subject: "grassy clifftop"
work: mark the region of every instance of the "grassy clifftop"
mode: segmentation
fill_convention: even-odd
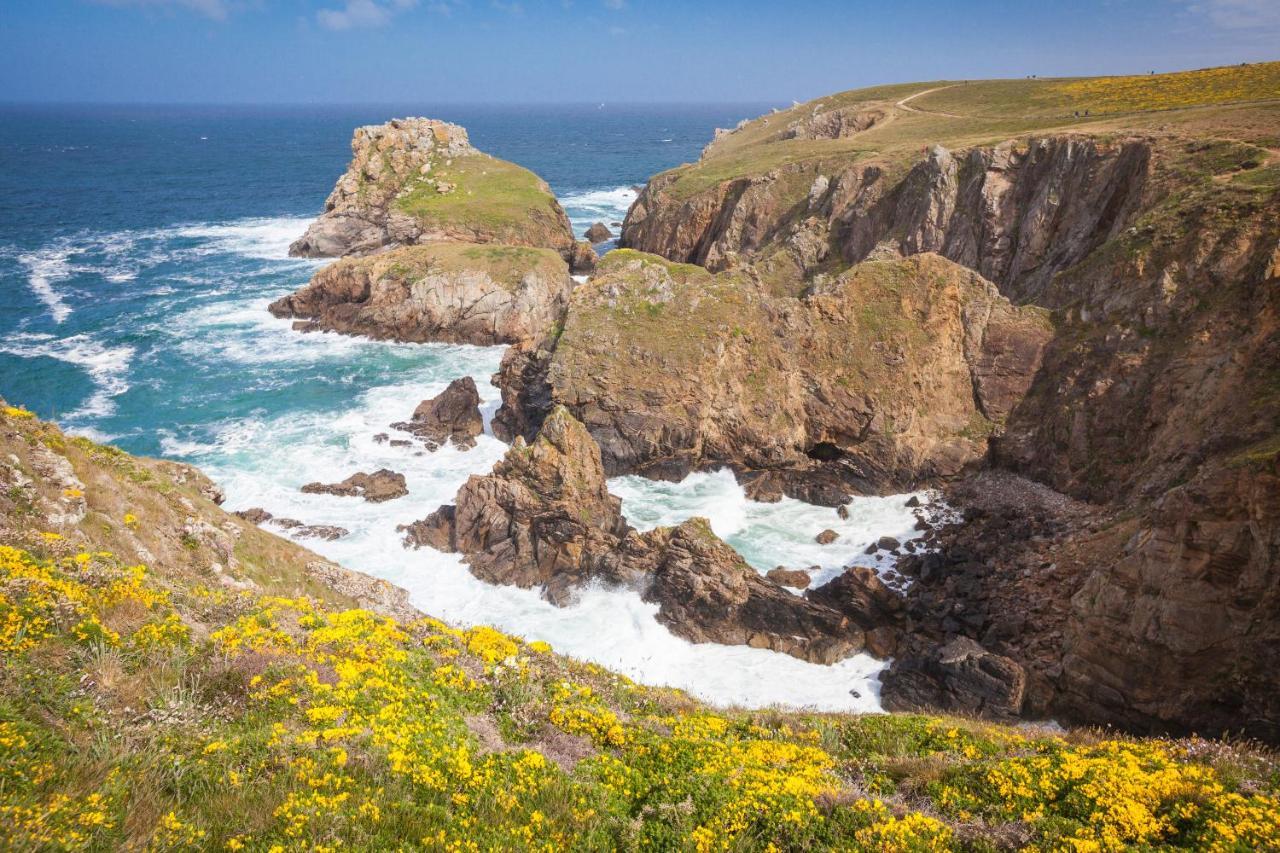
[[[11,849],[400,849],[979,850],[1025,847],[1087,850],[1161,846],[1245,850],[1280,845],[1280,770],[1270,752],[1213,742],[1118,739],[1084,731],[1060,734],[928,716],[855,716],[714,711],[675,691],[648,688],[488,628],[458,630],[402,607],[362,609],[316,580],[313,555],[224,515],[202,492],[209,484],[185,466],[148,462],[65,435],[8,405],[0,413],[6,500],[0,542],[0,817]],[[233,566],[197,522],[219,529],[243,526]],[[137,564],[140,546],[155,559]]]
[[[1120,77],[920,82],[848,91],[809,102],[750,121],[713,141],[699,161],[665,173],[664,191],[685,199],[736,176],[761,174],[786,165],[805,162],[849,162],[874,158],[895,167],[919,158],[922,146],[940,144],[956,149],[989,144],[1028,134],[1085,133],[1098,136],[1141,131],[1231,138],[1273,150],[1280,147],[1280,61],[1166,74]],[[841,132],[822,120],[838,112],[862,121],[846,122]]]

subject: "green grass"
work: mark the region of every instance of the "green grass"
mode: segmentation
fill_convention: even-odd
[[[736,132],[713,142],[702,159],[665,173],[658,181],[676,199],[687,199],[729,180],[799,166],[828,173],[862,162],[878,161],[894,173],[918,159],[924,146],[939,143],[954,149],[990,144],[1035,133],[1086,132],[1097,136],[1155,129],[1167,133],[1184,126],[1193,135],[1203,127],[1256,142],[1275,140],[1276,103],[1280,98],[1280,61],[1154,76],[921,82],[838,93],[754,120]],[[888,118],[860,134],[837,140],[783,140],[787,125],[810,116],[817,106],[822,111],[852,107],[887,111]],[[897,101],[919,94],[908,103],[917,112],[895,107]]]
[[[459,228],[489,232],[500,237],[540,231],[553,232],[560,230],[562,217],[555,199],[543,181],[530,171],[508,162],[482,154],[457,157],[449,164],[438,162],[429,175],[412,179],[407,192],[394,201],[397,209],[416,218],[428,228]],[[452,191],[445,193],[437,191],[434,181],[445,181],[455,185]]]

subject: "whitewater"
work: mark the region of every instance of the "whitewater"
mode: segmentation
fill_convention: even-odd
[[[0,351],[74,390],[75,405],[57,418],[70,431],[193,462],[225,489],[227,510],[263,507],[278,516],[346,528],[350,534],[335,541],[297,540],[325,557],[406,588],[415,607],[459,625],[489,624],[616,670],[642,683],[678,687],[717,705],[808,707],[823,710],[879,711],[879,675],[885,664],[864,654],[824,667],[766,650],[685,642],[656,622],[656,608],[630,590],[595,586],[583,589],[570,607],[552,607],[536,591],[489,585],[473,577],[457,555],[405,548],[396,527],[423,517],[452,498],[469,476],[488,472],[507,449],[487,428],[500,399],[492,383],[504,348],[379,342],[330,334],[301,334],[265,311],[268,302],[303,284],[320,263],[288,258],[287,249],[310,219],[280,216],[64,237],[13,257],[25,275],[28,302],[45,316],[5,336]],[[888,570],[893,559],[864,554],[866,547],[885,534],[905,541],[917,535],[907,495],[854,499],[842,520],[834,510],[788,499],[770,505],[749,501],[728,471],[694,473],[678,484],[623,476],[609,482],[631,524],[643,530],[701,515],[761,573],[777,565],[812,569],[817,584],[858,563]],[[477,381],[487,430],[471,451],[395,447],[373,438],[410,414],[416,404],[465,374]],[[383,504],[300,492],[302,484],[384,467],[405,474],[409,496]],[[561,199],[578,234],[597,220],[615,228],[636,195],[633,187],[618,187],[568,195]],[[143,308],[82,323],[99,308],[95,287],[126,290]],[[828,527],[840,535],[835,544],[820,547],[813,537]]]

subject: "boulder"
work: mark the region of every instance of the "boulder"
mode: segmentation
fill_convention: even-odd
[[[425,546],[444,552],[457,552],[456,531],[456,507],[452,505],[442,505],[423,519],[407,525],[399,525],[396,531],[405,533],[404,542],[406,547],[419,548]]]
[[[818,544],[825,545],[831,544],[839,538],[839,534],[835,531],[830,529],[825,529],[815,536],[815,540]]]
[[[815,663],[830,664],[862,649],[864,642],[863,632],[836,610],[793,595],[774,582],[759,575],[732,548],[715,536],[706,520],[693,518],[672,529],[653,531],[644,545],[653,553],[652,579],[644,597],[661,605],[658,618],[670,631],[691,641],[739,644],[781,652]]]
[[[810,586],[811,577],[808,571],[798,569],[794,570],[779,566],[766,572],[767,578],[783,586],[798,589],[805,589]]]
[[[1026,674],[1021,665],[1011,659],[990,652],[969,637],[958,637],[921,655],[899,658],[882,677],[882,701],[887,711],[929,710],[980,715],[997,719],[1014,719],[1021,713],[1026,685]]]
[[[614,235],[603,222],[596,222],[586,230],[584,236],[587,241],[593,244],[598,244],[606,241],[612,239]]]
[[[479,408],[480,398],[474,380],[469,376],[453,380],[443,392],[435,397],[421,402],[416,408],[410,421],[392,424],[394,428],[410,432],[422,440],[431,451],[449,441],[462,450],[475,447],[475,437],[483,433],[483,419]]]
[[[836,609],[847,616],[857,625],[865,630],[896,624],[903,610],[903,602],[899,595],[884,584],[875,570],[867,567],[854,566],[846,569],[843,573],[827,583],[805,592],[808,599]]]
[[[379,503],[402,497],[408,493],[404,476],[388,469],[379,469],[371,474],[362,472],[358,472],[336,484],[325,484],[318,482],[308,483],[301,488],[302,492],[310,494],[323,494],[364,498],[367,502]]]

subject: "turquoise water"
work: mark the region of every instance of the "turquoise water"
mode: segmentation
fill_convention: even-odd
[[[261,505],[280,516],[345,527],[351,534],[335,542],[306,544],[334,560],[403,585],[422,609],[462,624],[491,623],[654,683],[675,684],[719,703],[806,705],[867,710],[877,708],[879,662],[861,656],[824,668],[758,649],[685,644],[656,623],[653,609],[630,590],[587,588],[573,608],[554,608],[529,591],[490,586],[476,581],[454,555],[404,550],[395,528],[448,503],[468,476],[488,471],[506,447],[488,434],[469,452],[390,447],[372,439],[462,374],[475,377],[490,418],[499,398],[489,380],[502,356],[502,348],[382,343],[328,334],[302,335],[266,312],[268,302],[304,284],[321,262],[287,258],[287,245],[302,233],[347,162],[352,127],[404,114],[435,115],[467,125],[476,146],[535,169],[552,184],[580,234],[592,221],[620,222],[639,185],[652,173],[695,157],[716,126],[730,126],[768,105],[728,107],[558,108],[217,109],[7,109],[0,120],[0,394],[76,431],[137,453],[183,459],[201,466],[225,488],[229,510]],[[622,477],[612,483],[633,523],[642,528],[701,514],[758,569],[819,565],[819,580],[835,574],[881,534],[908,538],[914,521],[901,496],[856,500],[844,522],[832,510],[791,501],[766,506],[748,501],[727,472],[694,475],[680,485]],[[404,472],[411,494],[386,505],[299,492],[301,484],[380,467]],[[812,536],[828,526],[841,532],[837,545],[821,548]]]

